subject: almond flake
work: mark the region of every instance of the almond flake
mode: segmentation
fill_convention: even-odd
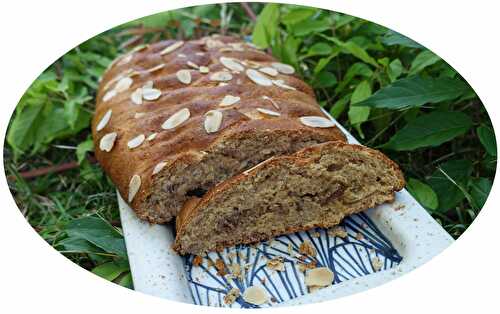
[[[157,133],[153,133],[149,135],[146,139],[147,141],[151,141],[155,139],[157,135]]]
[[[273,116],[280,116],[281,114],[277,112],[263,108],[256,108],[256,110],[263,114]]]
[[[186,64],[191,67],[195,69],[199,69],[199,66],[195,63],[191,61],[187,61],[187,62]]]
[[[309,240],[304,240],[299,247],[299,253],[301,253],[301,254],[313,257],[317,255],[317,252],[314,246]]]
[[[137,105],[141,105],[142,104],[143,90],[142,88],[137,88],[132,94],[131,92],[130,98],[133,103]]]
[[[209,49],[223,47],[224,45],[224,43],[219,40],[216,40],[208,38],[208,39],[205,40],[205,46]]]
[[[161,171],[167,164],[167,162],[161,162],[157,164],[154,168],[152,172],[153,175],[155,175]]]
[[[272,83],[277,86],[282,88],[292,90],[296,90],[296,88],[292,86],[287,85],[283,80],[273,80]]]
[[[230,72],[224,71],[219,71],[214,73],[210,76],[210,80],[215,81],[228,81],[232,79],[232,75]]]
[[[116,90],[113,89],[109,91],[102,97],[102,101],[106,102],[107,101],[111,99],[112,98],[117,95],[117,94]]]
[[[244,51],[243,43],[239,42],[235,42],[237,43],[228,43],[228,45],[232,48],[233,48],[234,51],[240,51],[238,52]]]
[[[381,261],[379,257],[374,257],[371,261],[375,272],[377,272],[381,270],[383,266],[383,262]]]
[[[190,70],[187,70],[183,69],[185,70],[180,70],[176,72],[177,79],[182,83],[185,84],[190,84],[191,82],[191,75]]]
[[[221,82],[217,85],[220,87],[230,85],[226,82]]]
[[[204,56],[204,53],[202,52],[196,52],[195,55],[200,56]]]
[[[122,77],[116,84],[114,90],[118,93],[126,90],[132,85],[133,81],[133,79],[129,77]]]
[[[274,257],[274,258],[268,261],[267,264],[266,264],[269,269],[279,271],[285,271],[285,266],[283,262],[283,258],[281,257]]]
[[[145,135],[144,134],[140,134],[142,135],[137,136],[129,141],[127,144],[127,145],[129,149],[133,149],[139,146],[143,143],[145,139]]]
[[[305,277],[305,282],[306,286],[316,286],[323,287],[328,286],[332,284],[334,278],[334,274],[333,273],[329,268],[325,267],[318,267],[320,268],[315,268],[308,271]]]
[[[251,80],[258,85],[265,86],[270,86],[273,84],[272,80],[269,79],[265,76],[259,72],[253,69],[247,69],[246,72],[247,77]]]
[[[170,53],[175,50],[181,47],[184,43],[184,41],[178,41],[164,48],[160,53],[160,55],[164,55]]]
[[[209,73],[209,68],[205,66],[200,66],[199,68],[199,72],[203,74]]]
[[[238,102],[240,101],[240,97],[236,96],[228,95],[226,95],[219,104],[220,107],[225,107],[233,105]]]
[[[143,99],[151,101],[154,100],[158,99],[161,95],[161,91],[157,89],[152,88],[148,88],[144,89],[143,87],[142,91],[142,95]]]
[[[234,287],[235,288],[231,288],[228,293],[224,296],[224,303],[227,304],[233,304],[240,295],[240,291],[238,288]]]
[[[318,116],[304,116],[299,118],[300,122],[305,125],[310,127],[323,128],[327,128],[334,127],[335,123],[331,120],[324,117]]]
[[[290,65],[282,63],[276,62],[275,62],[271,64],[271,66],[283,74],[293,74],[295,71],[294,67],[293,67]]]
[[[258,69],[260,72],[267,74],[271,76],[276,76],[278,75],[278,71],[274,68],[270,67],[265,67]]]
[[[141,185],[141,178],[140,176],[136,174],[137,175],[133,175],[129,183],[129,189],[128,198],[128,202],[132,202],[132,201],[139,190]]]
[[[107,125],[110,120],[112,114],[112,110],[110,108],[103,116],[99,123],[98,123],[96,127],[96,131],[100,131],[101,130]]]
[[[153,87],[154,82],[151,80],[148,81],[144,84],[142,88],[145,89],[152,89]]]
[[[256,305],[261,305],[267,302],[268,302],[268,296],[262,287],[258,286],[250,286],[244,291],[243,295],[243,299],[247,302]]]
[[[133,53],[128,53],[121,58],[119,60],[116,64],[118,66],[120,66],[128,63],[132,60],[133,56]]]
[[[246,66],[256,69],[262,67],[262,64],[261,63],[250,60],[247,60],[240,62]]]
[[[147,44],[141,44],[139,45],[134,47],[131,51],[132,53],[134,52],[138,52],[143,50],[149,47],[149,45]]]
[[[188,108],[183,108],[171,116],[162,124],[162,128],[168,130],[168,129],[172,129],[178,126],[190,118],[190,112]]]
[[[143,112],[137,112],[134,114],[134,118],[137,119],[139,119],[145,116],[147,114]]]
[[[334,237],[346,238],[348,235],[347,231],[342,227],[340,226],[335,226],[335,227],[328,229],[328,235]]]
[[[181,53],[177,54],[177,57],[181,58],[185,58],[188,56],[184,55],[186,54]]]
[[[117,133],[116,132],[112,132],[105,135],[101,138],[99,145],[100,150],[104,151],[109,152],[111,151],[114,145],[114,143],[117,137]]]
[[[167,64],[161,63],[163,64],[159,64],[151,68],[146,70],[146,72],[152,73],[159,70],[163,69],[166,65]]]
[[[240,72],[244,70],[244,67],[238,62],[235,59],[226,57],[220,57],[219,60],[222,64],[224,66],[230,70]]]
[[[278,110],[280,110],[280,108],[278,104],[272,99],[269,97],[264,95],[263,97],[262,95],[262,99],[267,100],[269,100],[274,107]]]
[[[221,125],[223,116],[222,112],[218,110],[209,110],[205,115],[205,117],[204,126],[207,133],[214,133],[218,131]]]

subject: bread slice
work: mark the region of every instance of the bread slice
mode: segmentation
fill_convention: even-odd
[[[246,244],[269,239],[275,236],[309,229],[315,227],[330,227],[336,225],[346,216],[394,200],[394,192],[402,189],[405,184],[404,177],[398,166],[380,152],[363,146],[336,141],[312,146],[304,149],[290,156],[274,157],[241,174],[223,182],[211,190],[202,199],[193,199],[187,203],[177,218],[177,232],[174,248],[180,254],[200,254],[238,244]]]

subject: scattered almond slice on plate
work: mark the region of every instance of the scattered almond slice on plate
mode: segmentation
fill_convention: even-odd
[[[250,286],[244,291],[243,295],[243,299],[247,302],[251,304],[257,305],[261,305],[267,302],[269,298],[267,294],[262,287],[258,286]]]

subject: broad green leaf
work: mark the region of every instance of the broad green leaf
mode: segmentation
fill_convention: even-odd
[[[316,65],[313,72],[316,75],[322,71],[330,62],[330,61],[338,55],[340,51],[338,48],[333,48],[333,51],[331,55],[327,57],[321,58]]]
[[[337,29],[350,23],[357,20],[356,19],[356,18],[352,16],[348,15],[341,14],[337,14],[334,16],[335,26]]]
[[[470,185],[470,194],[474,203],[474,205],[477,209],[481,209],[484,205],[491,190],[492,186],[492,182],[490,179],[481,177],[482,178],[475,178],[471,180]]]
[[[44,105],[40,104],[31,105],[25,106],[22,111],[16,112],[15,116],[10,126],[7,137],[7,141],[12,148],[19,154],[28,150],[35,142],[37,138],[37,131],[41,126],[43,119],[41,113]]]
[[[285,63],[292,65],[296,68],[298,67],[298,61],[297,52],[302,42],[302,39],[294,37],[290,35],[286,38],[284,45],[281,48],[281,56],[282,54],[281,60]]]
[[[127,254],[124,240],[122,235],[115,229],[105,221],[102,219],[94,217],[85,217],[70,221],[66,226],[65,230],[70,237],[84,239],[98,247],[109,253],[115,254],[123,258],[127,258]]]
[[[462,135],[468,131],[472,125],[472,121],[469,116],[461,112],[446,112],[434,111],[434,112],[422,115],[410,122],[404,127],[395,133],[387,143],[382,146],[385,148],[400,151],[414,150],[423,147],[434,147],[451,140],[456,137]]]
[[[281,18],[282,23],[290,25],[295,24],[309,18],[310,17],[315,14],[318,10],[314,8],[304,7],[298,7],[300,8],[295,8],[291,10],[287,13]]]
[[[261,48],[268,48],[272,43],[273,38],[276,34],[278,28],[280,11],[279,13],[279,4],[270,3],[266,5],[259,15],[255,26],[252,35],[252,40],[255,45]]]
[[[323,42],[320,42],[316,43],[309,48],[307,55],[308,57],[312,56],[323,55],[330,55],[333,51],[332,47],[327,43]]]
[[[305,20],[293,25],[291,28],[294,35],[301,37],[309,35],[312,33],[320,33],[331,28],[332,26],[332,22],[328,17],[323,19],[313,20]]]
[[[373,74],[373,72],[368,65],[364,64],[366,63],[357,62],[350,66],[342,80],[339,84],[337,88],[335,90],[336,93],[340,93],[356,76],[360,76],[366,78],[370,78]]]
[[[480,141],[483,146],[488,154],[492,156],[497,156],[497,153],[496,140],[494,132],[491,128],[484,125],[482,125],[478,127],[476,131]]]
[[[467,181],[472,172],[472,160],[454,160],[443,163],[439,167],[431,176],[428,181],[429,184],[438,196],[439,202],[438,210],[444,212],[445,212],[453,208],[462,201],[465,197],[463,190],[467,183]]]
[[[313,81],[313,86],[316,88],[328,88],[333,86],[337,84],[337,80],[336,76],[332,73],[327,71],[323,71],[316,75]]]
[[[401,79],[379,90],[369,98],[356,105],[393,109],[400,109],[410,107],[417,107],[429,103],[436,103],[444,101],[456,99],[470,90],[469,86],[460,79],[440,78],[425,78],[418,76],[413,76],[407,78]]]
[[[395,81],[403,73],[404,69],[404,68],[400,60],[399,59],[395,59],[389,63],[387,71],[391,83]]]
[[[110,262],[102,264],[92,269],[92,273],[93,273],[107,280],[112,281],[122,274],[130,269],[128,263],[124,262]]]
[[[78,253],[83,253],[94,254],[103,253],[104,251],[98,247],[94,245],[85,239],[69,237],[61,241],[57,244],[63,246],[64,250],[64,251],[68,251]]]
[[[93,140],[90,138],[88,138],[88,139],[80,143],[77,147],[76,151],[77,159],[79,164],[85,159],[87,151],[88,152],[92,152],[94,149]]]
[[[324,38],[330,41],[331,41],[337,45],[341,48],[343,53],[347,53],[352,55],[366,63],[373,65],[375,67],[379,67],[379,65],[374,58],[371,57],[366,51],[366,50],[361,47],[353,41],[350,41],[344,42],[334,37],[322,36]]]
[[[432,209],[437,209],[438,205],[438,198],[436,194],[430,186],[414,178],[410,178],[407,183],[407,188],[409,191],[421,205],[427,208]]]
[[[352,94],[348,94],[346,95],[335,102],[332,106],[330,110],[330,114],[336,119],[344,112],[347,106],[348,105]]]
[[[126,274],[120,279],[119,279],[117,283],[122,286],[130,289],[134,289],[133,285],[133,281],[131,273],[130,272]]]
[[[423,49],[424,47],[416,42],[405,36],[399,33],[389,30],[385,35],[382,40],[383,43],[388,46],[399,45],[404,47],[415,48]]]
[[[368,119],[370,114],[370,107],[352,106],[352,105],[360,102],[367,98],[371,95],[371,89],[370,85],[368,81],[362,81],[355,89],[352,94],[351,99],[351,106],[348,112],[349,121],[356,129],[361,137],[361,138],[365,138],[360,125]]]
[[[428,50],[423,50],[425,51],[420,52],[413,61],[412,63],[408,74],[409,76],[414,75],[418,73],[427,67],[434,64],[439,61],[441,60],[441,58],[432,52]]]

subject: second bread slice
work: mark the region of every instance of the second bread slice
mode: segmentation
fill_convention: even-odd
[[[186,205],[177,219],[177,233],[174,249],[181,254],[199,254],[233,245],[267,240],[278,235],[309,229],[315,227],[330,227],[337,224],[346,216],[394,200],[394,192],[402,189],[405,184],[403,175],[396,164],[378,151],[358,145],[353,145],[340,142],[329,142],[304,149],[292,155],[272,158],[245,172],[230,179],[215,187],[201,199],[194,199]]]

